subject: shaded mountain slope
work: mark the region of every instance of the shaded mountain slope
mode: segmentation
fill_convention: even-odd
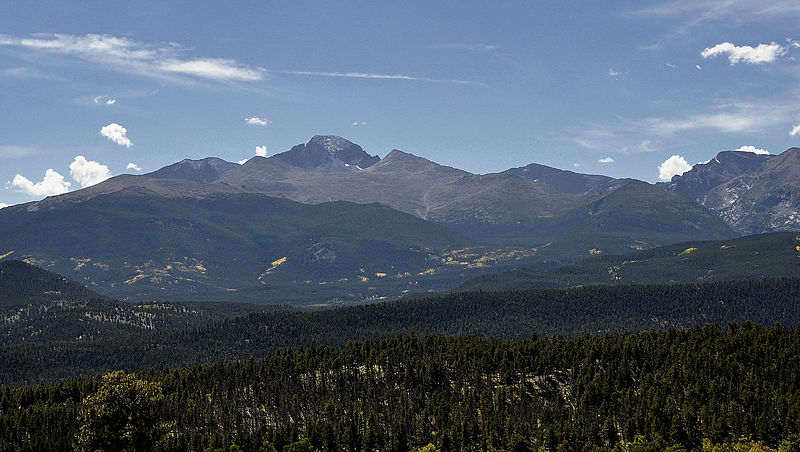
[[[255,194],[233,193],[190,197],[164,196],[141,187],[130,186],[120,191],[77,199],[70,194],[35,203],[10,207],[0,212],[0,248],[2,253],[50,268],[91,285],[93,289],[120,298],[151,299],[224,299],[282,303],[318,303],[337,298],[354,301],[369,297],[400,296],[405,291],[425,290],[426,277],[450,272],[459,280],[462,269],[442,262],[444,252],[470,245],[470,241],[442,227],[378,204],[364,205],[342,202],[311,205]],[[152,180],[141,178],[148,186]]]
[[[103,299],[104,297],[88,289],[83,285],[58,274],[17,260],[0,261],[0,306],[15,306],[27,304],[39,304],[54,300],[74,301],[92,299]]]
[[[621,187],[633,179],[616,179],[608,176],[583,174],[554,168],[543,165],[533,163],[522,167],[509,169],[503,172],[509,174],[522,178],[541,181],[565,193],[582,194],[589,194],[598,193],[603,194],[611,192]]]

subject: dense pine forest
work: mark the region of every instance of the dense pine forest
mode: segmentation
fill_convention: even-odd
[[[610,449],[647,450],[691,450],[738,441],[797,451],[800,428],[800,330],[745,324],[699,326],[686,330],[649,331],[626,335],[584,336],[570,341],[561,336],[518,341],[405,335],[389,339],[347,343],[343,348],[318,346],[277,350],[260,359],[147,372],[132,376],[117,374],[17,388],[5,387],[0,394],[0,445],[3,451],[64,450],[113,433],[85,414],[119,409],[127,401],[121,390],[108,406],[97,405],[108,385],[133,378],[138,383],[137,410],[133,431],[146,432],[155,451],[247,450],[406,451],[429,444],[441,451],[480,450],[606,450]],[[121,451],[126,439],[119,435]]]
[[[474,335],[500,339],[523,339],[561,334],[571,338],[586,334],[623,333],[653,329],[686,328],[705,323],[752,322],[764,325],[780,324],[792,328],[800,324],[800,278],[778,278],[755,281],[736,281],[699,284],[636,286],[591,286],[572,289],[541,289],[521,291],[455,293],[422,299],[406,300],[330,310],[253,313],[246,316],[219,321],[195,328],[114,335],[91,340],[64,340],[45,343],[24,343],[0,348],[0,384],[23,384],[89,375],[114,369],[143,370],[258,357],[279,347],[322,345],[342,347],[349,341],[392,337],[402,334],[439,334],[455,336]]]

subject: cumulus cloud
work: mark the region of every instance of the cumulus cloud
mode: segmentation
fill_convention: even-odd
[[[72,163],[69,165],[71,177],[76,181],[84,188],[101,182],[111,177],[111,174],[107,166],[101,164],[95,161],[89,161],[84,157],[79,155],[75,157]]]
[[[794,126],[789,133],[792,136],[798,136],[796,135],[800,134],[800,124]]]
[[[252,117],[244,119],[246,123],[246,124],[251,125],[261,126],[265,126],[271,123],[272,122],[267,119],[263,119],[255,116]]]
[[[753,146],[749,145],[745,145],[735,150],[737,151],[744,152],[748,152],[756,154],[765,155],[770,155],[770,153],[766,150],[757,148]]]
[[[84,36],[61,34],[38,34],[27,37],[17,37],[0,34],[0,46],[18,47],[34,52],[69,55],[98,64],[109,69],[151,77],[175,80],[174,75],[225,81],[251,81],[263,79],[263,69],[250,68],[230,59],[205,58],[185,59],[179,58],[180,45],[155,45],[139,42],[128,38],[102,34],[88,34]]]
[[[52,169],[47,169],[43,180],[35,183],[20,174],[16,174],[12,182],[12,186],[27,194],[35,196],[48,196],[61,194],[69,191],[70,183],[64,181],[64,177],[60,174]]]
[[[117,144],[129,148],[132,146],[132,142],[127,136],[127,129],[121,125],[116,123],[111,123],[101,128],[100,134],[106,137]]]
[[[670,181],[674,175],[681,175],[692,168],[685,159],[684,157],[677,155],[672,155],[672,156],[659,165],[659,179],[663,181]]]
[[[352,126],[365,126],[366,124],[365,122],[361,121],[354,121],[352,124]]]
[[[265,157],[267,156],[267,146],[256,146],[255,153],[256,156]]]
[[[139,172],[143,171],[141,170],[143,169],[134,163],[128,163],[126,167],[126,169],[135,171]]]
[[[598,160],[599,163],[613,163],[614,161],[614,159],[613,158],[609,156]]]
[[[729,42],[724,42],[703,50],[700,55],[705,59],[727,54],[730,64],[733,65],[743,62],[750,64],[756,64],[773,62],[780,56],[786,52],[785,48],[774,42],[767,44],[760,44],[756,47],[746,46],[737,46]]]

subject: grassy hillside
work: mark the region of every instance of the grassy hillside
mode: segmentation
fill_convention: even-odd
[[[517,269],[512,271],[478,277],[460,286],[458,290],[512,290],[532,288],[567,287],[591,284],[651,284],[732,280],[772,277],[800,276],[800,236],[796,233],[773,233],[720,241],[688,242],[620,255],[600,256],[557,268],[543,270]]]

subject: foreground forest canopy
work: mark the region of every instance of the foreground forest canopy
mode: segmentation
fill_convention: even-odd
[[[297,442],[324,451],[406,451],[429,444],[442,451],[471,450],[604,450],[615,449],[644,450],[693,450],[742,440],[785,450],[795,450],[800,429],[800,331],[779,326],[766,328],[748,322],[726,326],[708,325],[687,330],[650,331],[626,335],[585,336],[571,341],[559,336],[518,341],[500,341],[475,337],[407,336],[347,344],[341,348],[321,346],[278,350],[257,360],[174,369],[136,375],[139,386],[146,389],[148,410],[138,412],[139,430],[148,432],[160,451],[208,450],[300,450]],[[78,438],[102,427],[87,421],[86,410],[97,409],[109,382],[125,380],[106,376],[15,388],[5,387],[0,394],[0,450],[69,450]]]

